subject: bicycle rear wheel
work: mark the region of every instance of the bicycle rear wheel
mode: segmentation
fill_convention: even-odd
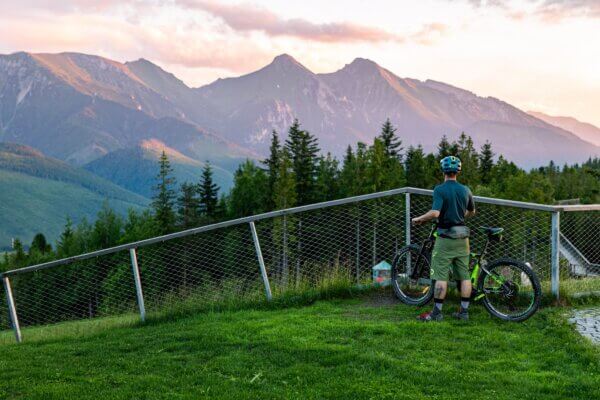
[[[433,289],[432,282],[429,276],[430,270],[430,261],[428,256],[420,254],[422,249],[416,245],[410,245],[401,249],[397,254],[392,264],[392,285],[395,293],[399,300],[406,304],[411,305],[420,306],[429,302],[433,296]]]
[[[533,270],[524,263],[511,259],[499,259],[486,266],[488,272],[482,271],[479,277],[477,286],[478,292],[484,295],[483,303],[488,312],[492,315],[506,321],[521,322],[532,316],[539,307],[541,299],[541,285],[537,276]]]

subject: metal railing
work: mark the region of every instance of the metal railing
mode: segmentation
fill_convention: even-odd
[[[291,291],[325,288],[329,285],[365,283],[372,280],[372,267],[381,261],[391,261],[399,248],[422,237],[427,229],[411,226],[409,219],[430,209],[432,190],[401,188],[393,190],[292,208],[218,223],[124,245],[14,270],[2,274],[5,291],[4,296],[8,306],[0,315],[0,328],[13,328],[17,341],[21,341],[21,327],[134,312],[138,312],[143,320],[146,313],[182,304],[208,307],[229,302],[266,299]],[[588,274],[585,281],[571,272],[574,266],[565,264],[565,246],[560,246],[561,233],[592,264],[599,257],[597,244],[589,245],[590,234],[580,234],[587,225],[596,236],[600,231],[598,220],[600,206],[552,206],[475,196],[478,212],[469,225],[504,226],[506,239],[491,250],[489,258],[509,256],[527,261],[535,268],[546,288],[558,297],[561,282],[579,289],[593,288],[597,282]],[[472,246],[480,246],[482,237],[473,229]]]

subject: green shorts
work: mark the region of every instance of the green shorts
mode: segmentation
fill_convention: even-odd
[[[452,270],[454,280],[469,280],[470,278],[468,269],[470,253],[469,239],[453,239],[438,237],[435,244],[432,255],[431,270],[431,280],[448,281],[450,269]]]

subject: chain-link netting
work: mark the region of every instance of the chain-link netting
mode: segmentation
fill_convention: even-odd
[[[76,319],[90,318],[134,311],[136,306],[135,289],[128,251],[120,251],[115,253],[59,266],[11,276],[10,281],[19,322],[22,327],[33,325],[47,324]]]
[[[358,203],[308,211],[257,222],[257,228],[269,277],[274,293],[280,293],[289,289],[325,288],[331,285],[366,283],[372,279],[372,266],[384,262],[390,265],[398,247],[404,246],[405,230],[405,211],[404,194],[391,197],[369,200]]]
[[[326,206],[259,219],[254,222],[273,296],[278,296],[290,291],[325,289],[334,286],[364,285],[373,282],[373,267],[388,271],[397,251],[407,244],[406,231],[410,230],[410,243],[420,243],[429,232],[430,226],[410,227],[406,218],[406,194],[397,194]],[[198,308],[265,299],[265,287],[249,221],[245,220],[225,226],[208,227],[177,237],[150,244],[143,243],[137,247],[136,252],[146,310],[152,312],[181,306]],[[139,312],[130,251],[126,249],[103,255],[34,271],[8,274],[21,327],[125,313]],[[507,256],[529,263],[537,273],[546,291],[550,291],[552,263],[552,212],[490,203],[482,200],[477,203],[477,215],[469,221],[472,251],[482,251],[486,235],[478,230],[479,226],[504,227],[504,241],[489,245],[487,261]],[[600,290],[600,211],[561,212],[560,256],[561,290],[570,293]],[[422,215],[431,208],[432,195],[411,193],[410,198],[410,217]],[[10,327],[7,307],[2,307],[0,313],[0,329]],[[2,289],[0,299],[6,305],[6,296]]]
[[[560,222],[560,242],[559,246],[560,262],[560,287],[562,292],[568,295],[593,294],[600,294],[600,211],[566,211],[561,213]]]
[[[8,315],[8,310],[7,306],[4,306],[7,304],[6,299],[5,292],[4,288],[0,288],[0,330],[10,329],[10,321]]]
[[[483,227],[504,227],[503,240],[497,243],[490,243],[486,258],[488,262],[504,257],[510,257],[530,264],[540,279],[545,290],[550,290],[551,268],[551,212],[476,202],[476,213],[474,217],[467,219],[466,223],[471,229],[470,243],[472,252],[482,252],[486,239],[486,234],[478,228]],[[411,216],[414,217],[422,214],[431,209],[432,196],[411,194]],[[412,234],[412,241],[420,242],[430,233],[430,226],[413,227]]]
[[[265,292],[249,224],[245,223],[239,225],[203,232],[139,248],[138,259],[142,285],[147,311],[157,311],[166,306],[177,307],[182,300],[197,307],[218,305],[227,302],[237,302],[250,299],[264,298]]]

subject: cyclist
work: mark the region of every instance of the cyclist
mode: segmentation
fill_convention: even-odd
[[[450,268],[452,268],[454,278],[460,281],[461,299],[461,305],[459,311],[452,314],[456,319],[468,320],[468,310],[472,288],[468,270],[470,249],[469,244],[469,230],[465,225],[465,217],[473,216],[475,212],[473,197],[469,188],[457,182],[457,176],[461,171],[462,167],[461,160],[453,155],[441,159],[440,165],[446,181],[434,188],[432,209],[423,215],[412,219],[413,224],[419,225],[438,218],[438,234],[432,254],[431,267],[431,279],[435,281],[434,294],[434,307],[432,311],[421,314],[417,319],[424,321],[439,321],[443,320],[442,309],[447,290]]]

